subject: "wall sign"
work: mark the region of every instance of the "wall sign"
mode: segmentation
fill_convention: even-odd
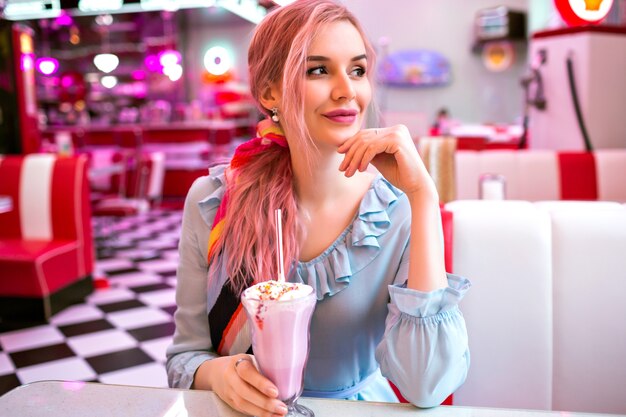
[[[482,59],[485,66],[489,71],[498,72],[504,71],[510,68],[514,61],[514,49],[512,43],[508,41],[487,42],[483,47],[482,54]]]
[[[379,73],[379,79],[383,84],[394,86],[415,87],[444,85],[449,83],[451,79],[450,68],[450,63],[443,55],[438,52],[430,50],[404,50],[389,54],[381,63]]]
[[[607,16],[613,4],[613,0],[555,0],[555,5],[563,20],[570,26],[578,26],[598,24]]]

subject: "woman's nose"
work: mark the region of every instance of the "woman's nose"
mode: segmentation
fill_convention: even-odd
[[[332,93],[332,100],[350,100],[354,99],[356,95],[352,80],[350,78],[347,74],[338,74],[335,80],[335,84]]]

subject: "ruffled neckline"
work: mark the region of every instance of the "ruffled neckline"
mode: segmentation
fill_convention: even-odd
[[[378,238],[388,231],[391,225],[388,209],[397,201],[402,192],[390,184],[382,175],[378,174],[366,192],[360,204],[358,212],[353,221],[325,251],[315,258],[306,262],[298,262],[293,275],[289,277],[291,281],[301,282],[313,287],[318,300],[322,300],[326,296],[332,296],[348,287],[353,276],[367,266],[377,257],[381,250]]]
[[[367,266],[377,257],[381,250],[378,238],[387,232],[391,225],[391,220],[388,214],[389,209],[403,193],[388,182],[382,175],[378,174],[372,182],[360,203],[358,212],[353,221],[324,252],[315,258],[306,262],[298,261],[296,267],[292,269],[288,279],[293,282],[300,282],[312,286],[319,301],[326,296],[332,296],[348,287],[353,276]],[[204,220],[210,227],[212,215],[219,205],[225,193],[225,166],[212,167],[210,176],[217,187],[211,194],[198,203]]]

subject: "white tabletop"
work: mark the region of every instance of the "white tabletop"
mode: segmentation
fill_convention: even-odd
[[[43,381],[20,386],[0,397],[0,416],[40,417],[38,416],[91,417],[188,417],[244,417],[241,413],[235,412],[212,392],[89,383],[79,382]],[[498,409],[445,406],[429,409],[417,409],[412,405],[304,398],[299,401],[312,409],[317,417],[387,417],[410,416],[447,417],[556,417],[565,415],[560,412]],[[598,417],[602,414],[564,413],[569,417]]]

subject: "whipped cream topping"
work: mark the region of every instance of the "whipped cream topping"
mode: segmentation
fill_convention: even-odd
[[[312,287],[308,285],[300,283],[281,282],[272,280],[256,284],[245,290],[244,295],[247,298],[261,300],[270,300],[274,301],[285,300],[291,300],[307,296],[313,291]]]

